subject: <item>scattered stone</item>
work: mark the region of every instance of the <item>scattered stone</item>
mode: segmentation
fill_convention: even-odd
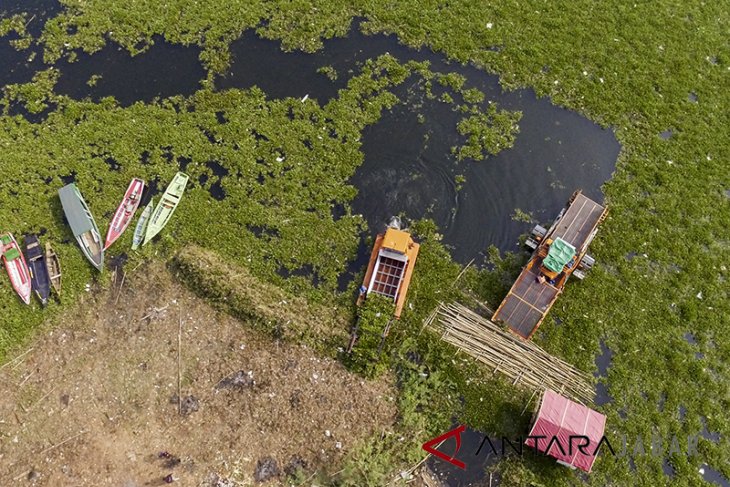
[[[27,478],[27,480],[33,482],[34,482],[40,479],[40,472],[35,469],[33,469],[28,473]]]
[[[60,396],[60,400],[61,404],[65,407],[69,407],[68,406],[70,402],[70,398],[68,394],[63,394]]]
[[[264,482],[273,478],[279,476],[280,472],[277,462],[274,458],[270,457],[264,457],[258,461],[254,473],[254,480],[257,482]]]
[[[229,389],[244,390],[253,387],[255,384],[252,371],[246,372],[240,369],[239,371],[223,379],[216,385],[216,389]]]

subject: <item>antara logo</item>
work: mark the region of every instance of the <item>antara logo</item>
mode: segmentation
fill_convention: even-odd
[[[479,456],[486,444],[493,455],[505,455],[511,453],[522,455],[524,445],[530,446],[543,454],[567,456],[571,458],[578,454],[591,457],[595,457],[605,447],[613,457],[623,458],[630,456],[634,458],[646,455],[643,438],[639,435],[631,445],[625,435],[621,436],[619,445],[623,448],[616,451],[608,438],[604,435],[596,442],[592,442],[588,436],[580,435],[570,435],[566,437],[539,435],[530,435],[511,439],[504,436],[493,441],[489,436],[485,436],[474,455]],[[455,428],[424,443],[421,447],[428,453],[461,469],[466,469],[466,463],[456,458],[462,446],[461,434],[466,430],[466,425],[460,425]],[[683,453],[679,440],[675,435],[668,441],[662,441],[662,437],[651,437],[649,454],[653,456],[678,455]],[[699,435],[688,435],[686,453],[688,457],[697,455],[697,450]],[[453,437],[455,441],[455,447],[453,454],[449,455],[437,449],[445,442]],[[633,443],[633,452],[630,448]]]
[[[461,433],[466,430],[466,425],[460,425],[454,429],[423,444],[422,448],[429,453],[443,460],[452,464],[461,469],[466,469],[466,464],[463,462],[455,458],[461,447]],[[452,437],[454,437],[456,442],[456,448],[452,456],[448,456],[444,453],[436,449],[443,442]]]

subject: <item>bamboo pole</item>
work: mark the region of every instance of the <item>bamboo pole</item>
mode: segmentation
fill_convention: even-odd
[[[467,353],[480,362],[505,375],[514,382],[536,391],[548,388],[559,391],[583,403],[590,404],[594,395],[590,376],[562,360],[549,354],[533,343],[517,338],[497,325],[458,303],[439,304],[435,316],[429,316],[426,326],[441,333],[444,341]]]
[[[179,315],[179,319],[177,361],[178,402],[178,413],[182,415],[182,400],[181,391],[182,387],[181,362],[182,331],[182,311],[180,305],[178,304]]]

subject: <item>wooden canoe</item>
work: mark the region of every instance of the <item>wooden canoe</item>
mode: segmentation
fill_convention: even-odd
[[[106,236],[104,250],[110,247],[122,234],[126,230],[132,219],[139,205],[145,185],[143,179],[133,178],[124,196],[113,217]]]
[[[46,242],[45,249],[45,257],[46,265],[48,270],[51,287],[58,297],[60,297],[61,291],[61,278],[62,274],[61,269],[60,262],[57,255],[48,242]]]
[[[145,237],[143,244],[144,246],[163,229],[169,221],[178,205],[183,194],[189,177],[186,173],[178,172],[168,186],[165,192],[155,208],[147,226]]]
[[[32,290],[40,300],[43,307],[47,304],[50,293],[50,282],[49,273],[43,250],[37,235],[33,234],[25,235],[24,241],[25,245],[25,255],[31,277],[31,284]]]
[[[132,250],[137,250],[139,246],[143,243],[145,235],[148,222],[153,210],[154,206],[153,198],[152,198],[143,211],[137,223],[133,237]]]
[[[0,245],[2,245],[2,260],[11,282],[13,288],[25,304],[30,304],[32,286],[30,273],[24,257],[15,239],[9,232],[0,237]]]

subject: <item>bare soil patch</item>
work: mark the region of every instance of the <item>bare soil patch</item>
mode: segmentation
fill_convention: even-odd
[[[284,482],[286,474],[299,467],[311,472],[322,467],[334,472],[340,460],[358,441],[379,430],[389,428],[395,419],[394,388],[386,381],[367,381],[346,371],[336,360],[322,357],[306,346],[274,341],[228,315],[220,313],[179,285],[161,264],[151,264],[127,279],[117,302],[117,288],[92,295],[43,331],[31,345],[32,350],[0,370],[0,485],[163,486],[168,475],[179,485],[199,485],[215,474],[244,484]],[[178,350],[181,375],[178,385]]]

